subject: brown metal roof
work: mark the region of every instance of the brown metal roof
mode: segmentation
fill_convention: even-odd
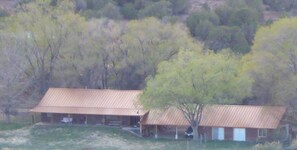
[[[278,126],[280,121],[286,110],[285,107],[271,106],[259,106],[237,105],[216,105],[214,106],[208,106],[203,113],[200,125],[203,126],[209,126],[226,127],[249,128],[261,128],[274,129]]]
[[[46,93],[39,104],[30,111],[34,112],[55,113],[87,114],[91,114],[114,115],[121,115],[136,116],[143,115],[147,112],[137,103],[139,95],[143,91],[133,90],[115,90],[83,89],[58,88],[50,88]]]
[[[173,107],[170,108],[162,110],[151,110],[146,114],[144,116],[141,120],[141,124],[150,125],[172,125],[185,126],[189,126],[189,123],[184,116],[184,114],[179,110]]]
[[[259,128],[276,129],[282,117],[285,112],[285,107],[271,106],[259,106],[237,105],[214,105],[210,106],[206,106],[203,112],[200,124],[200,126],[226,127],[243,128]],[[184,126],[185,125],[189,126],[190,125],[187,121],[183,114],[180,110],[171,108],[172,109],[167,109],[162,112],[154,112],[158,110],[151,110],[148,114],[144,116],[141,122],[144,125],[180,125]]]

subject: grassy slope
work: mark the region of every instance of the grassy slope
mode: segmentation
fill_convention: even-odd
[[[157,140],[150,138],[139,138],[117,128],[104,127],[84,126],[72,126],[52,125],[48,126],[44,125],[37,125],[9,131],[0,131],[0,149],[6,147],[13,149],[59,149],[86,150],[106,150],[116,150],[120,149],[124,150],[129,149],[138,150],[165,149],[176,150],[187,149],[188,146],[190,150],[193,149],[197,149],[198,147],[208,149],[240,149],[244,148],[248,149],[251,145],[246,143],[224,142],[208,142],[206,145],[202,146],[197,143],[193,141],[179,140],[178,141],[172,140],[167,140],[163,139]]]

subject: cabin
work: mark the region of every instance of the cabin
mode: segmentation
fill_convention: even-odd
[[[246,141],[273,140],[269,138],[271,138],[274,130],[280,127],[280,123],[283,116],[286,110],[285,107],[273,106],[262,106],[240,105],[213,105],[205,107],[202,114],[201,121],[198,128],[199,136],[208,140],[221,140],[242,141]],[[149,136],[153,135],[156,137],[163,134],[177,138],[184,135],[183,134],[190,125],[180,110],[173,108],[169,108],[164,110],[151,110],[145,114],[140,123],[141,123],[143,131],[144,136]],[[172,129],[170,130],[163,130],[166,129]]]
[[[142,91],[136,90],[120,90],[98,89],[50,88],[46,93],[38,105],[30,111],[41,115],[41,121],[47,123],[80,124],[105,125],[127,127],[137,127],[141,136],[145,137],[150,136],[157,138],[161,137],[184,138],[185,132],[190,125],[181,111],[173,107],[165,109],[153,110],[145,110],[139,103],[139,97]],[[207,140],[221,140],[244,141],[248,141],[269,140],[275,129],[280,128],[282,118],[286,110],[285,107],[275,106],[262,106],[240,105],[209,105],[204,108],[198,129],[200,137]],[[289,131],[288,126],[285,125],[286,131]]]
[[[144,115],[147,111],[143,110],[141,106],[138,103],[138,97],[142,91],[134,90],[109,90],[87,89],[56,88],[50,88],[46,93],[40,102],[35,108],[31,109],[31,112],[37,113],[41,113],[41,121],[47,123],[60,123],[83,124],[103,125],[126,126],[135,126],[139,125],[140,117]]]

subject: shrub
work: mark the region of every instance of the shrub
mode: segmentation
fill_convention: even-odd
[[[192,35],[195,36],[199,36],[197,35],[196,35],[197,27],[200,23],[204,21],[208,21],[214,25],[218,25],[220,21],[219,22],[219,17],[213,12],[205,10],[197,12],[195,12],[189,15],[189,16],[186,21],[188,27]]]
[[[281,150],[282,148],[282,146],[280,142],[274,142],[268,143],[268,142],[264,144],[256,144],[253,148],[253,150]]]
[[[137,17],[137,13],[138,13],[133,4],[131,3],[127,3],[122,7],[121,12],[122,14],[125,19],[135,19]]]
[[[112,3],[109,3],[103,7],[101,11],[101,15],[104,17],[112,19],[121,19],[122,17],[120,12],[119,7]]]
[[[263,3],[270,6],[273,9],[271,10],[280,11],[290,11],[297,8],[297,2],[294,0],[263,0]]]
[[[157,2],[153,2],[149,4],[143,9],[142,8],[139,12],[139,18],[152,17],[156,17],[160,19],[164,17],[165,16],[170,16],[172,15],[172,11],[170,7],[170,2],[166,1],[161,1]]]
[[[189,0],[169,0],[171,4],[171,9],[172,7],[173,14],[178,15],[178,14],[182,14],[187,12],[190,6],[190,4]]]

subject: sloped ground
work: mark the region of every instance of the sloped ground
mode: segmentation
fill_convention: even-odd
[[[190,149],[188,150],[197,149],[241,149],[243,148],[248,149],[252,144],[228,142],[210,142],[206,145],[200,145],[196,142],[192,141],[180,140],[166,140],[164,139],[156,140],[152,138],[139,138],[129,133],[118,128],[91,126],[79,126],[57,125],[36,125],[32,126],[10,131],[0,131],[0,149],[11,150],[30,150],[51,149],[62,150],[66,149],[77,150],[121,150],[161,150],[166,149],[175,150]]]

